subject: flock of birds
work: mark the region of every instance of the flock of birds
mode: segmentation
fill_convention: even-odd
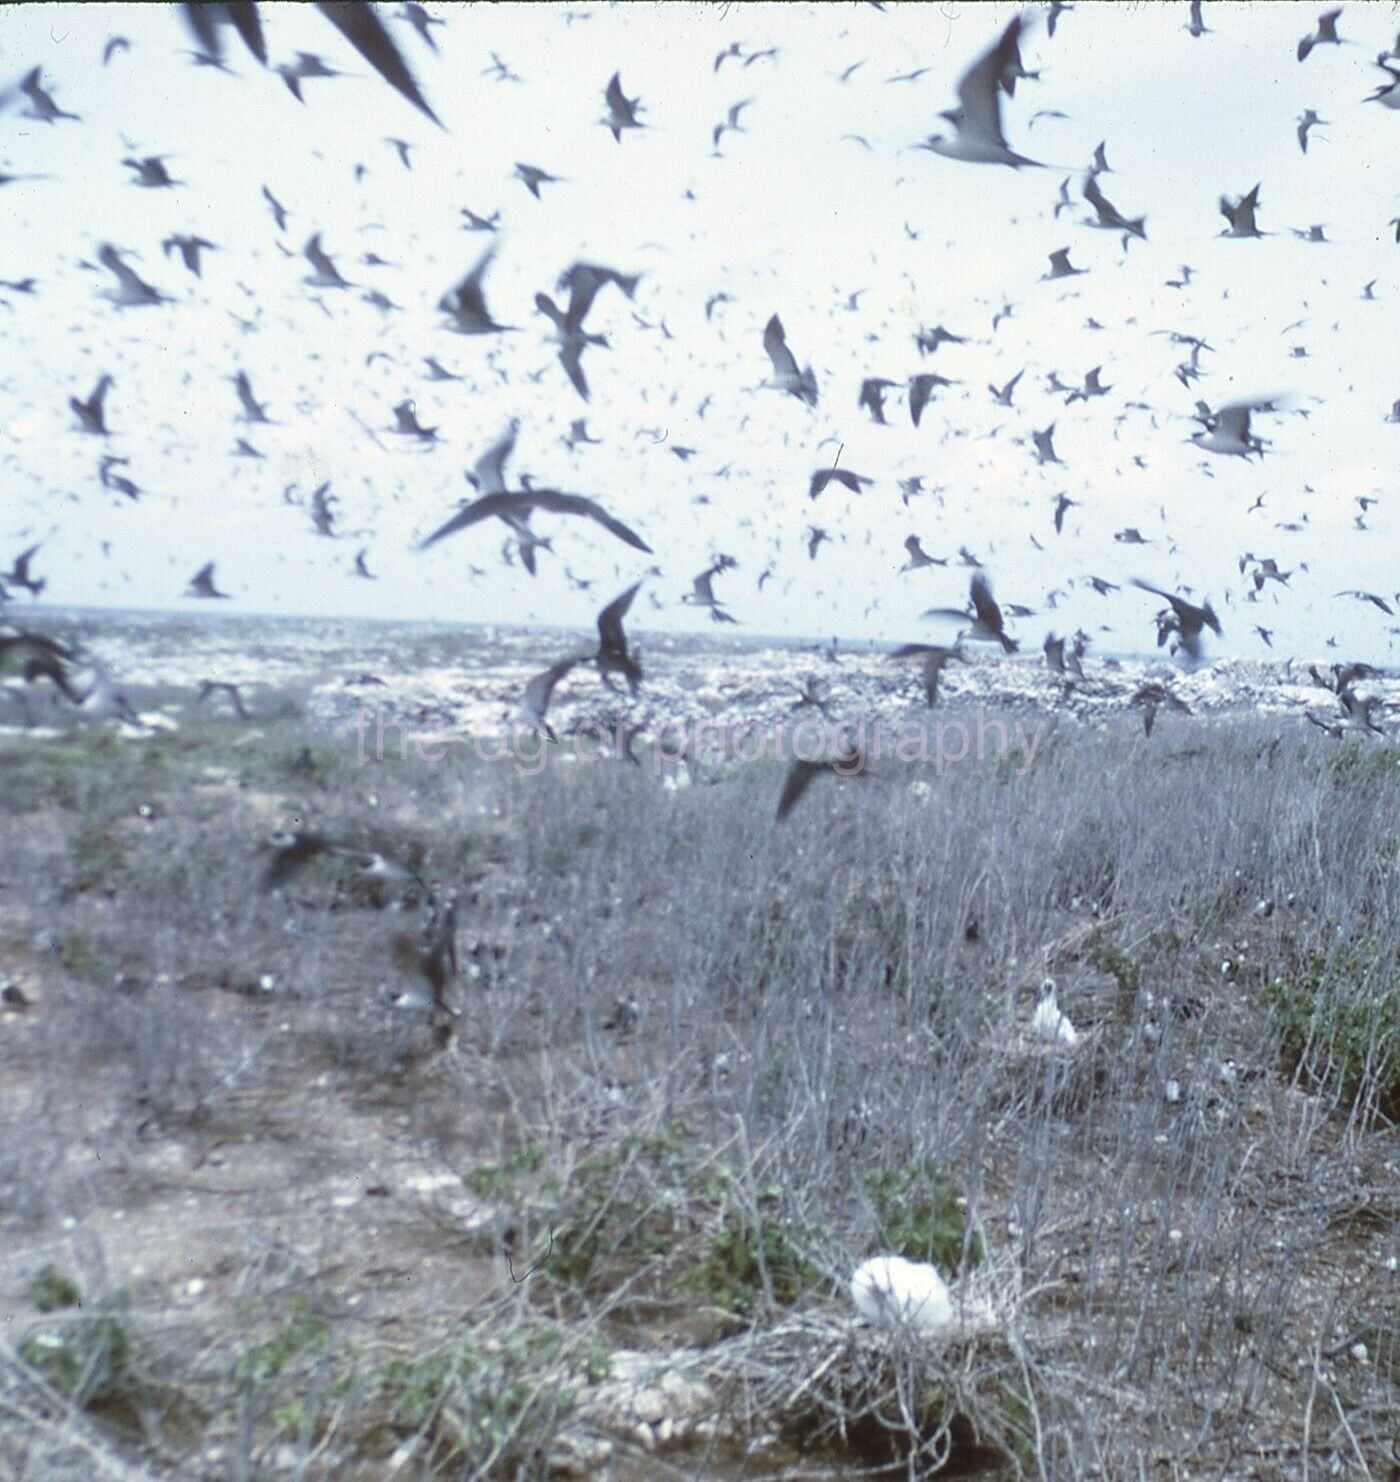
[[[418,542],[421,551],[489,527],[504,538],[503,558],[533,576],[565,527],[582,521],[634,552],[654,554],[646,538],[597,498],[509,475],[521,423],[513,420],[466,474],[474,493]],[[426,879],[418,862],[298,823],[269,841],[263,889],[281,891],[318,859],[423,907],[419,931],[394,942],[403,963],[421,976],[440,1043],[453,1032],[448,988],[456,976],[456,893]],[[1029,22],[1016,16],[963,74],[943,128],[916,146],[962,166],[1049,169],[1008,142],[1002,111],[1021,83],[1039,78],[1021,57]],[[649,326],[633,308],[643,275],[579,259],[534,298],[567,382],[585,406],[591,398],[586,362],[610,340],[589,321],[602,294],[629,307],[637,323],[675,339],[665,320]],[[548,717],[558,685],[587,665],[625,702],[646,682],[639,656],[624,627],[646,578],[633,581],[597,612],[597,645],[557,656],[525,685],[515,719],[548,744],[560,740]],[[918,661],[927,705],[935,705],[947,666],[968,661],[964,643],[984,644],[1009,657],[1021,648],[1007,622],[1037,616],[1027,606],[998,604],[984,564],[964,544],[955,558],[970,574],[966,606],[931,605],[921,616],[955,625],[950,642],[908,642],[887,651],[893,662]],[[0,672],[14,671],[27,688],[45,681],[60,704],[143,723],[103,665],[84,647],[26,627],[0,627]],[[449,23],[409,0],[386,18],[370,4],[341,2],[316,5],[325,22],[426,119],[439,123],[399,40],[408,31],[426,56],[438,52],[437,32]],[[870,1320],[937,1335],[985,1314],[958,1305],[935,1267],[884,1254],[858,1266],[849,1288],[855,1309]],[[194,66],[228,71],[228,31],[304,105],[322,81],[345,75],[312,51],[272,63],[256,3],[181,5],[195,42]],[[864,375],[852,404],[875,425],[887,426],[901,401],[914,429],[960,380],[923,368],[928,357],[968,339],[939,325],[914,334],[922,367],[905,378]],[[1203,659],[1205,635],[1225,631],[1211,600],[1132,576],[1121,584],[1093,574],[1083,580],[1101,597],[1128,585],[1160,603],[1152,617],[1156,645],[1191,666]],[[1193,444],[1213,459],[1262,459],[1268,448],[1254,421],[1288,406],[1276,399],[1195,404]],[[1356,687],[1378,672],[1364,663],[1338,663],[1309,676],[1333,701],[1331,712],[1306,710],[1306,721],[1336,739],[1352,733],[1382,736],[1379,701]],[[516,333],[488,304],[486,280],[499,250],[494,241],[435,303],[444,331],[478,341]],[[815,410],[823,396],[823,377],[794,350],[780,314],[769,315],[760,340],[772,372],[761,387]],[[860,775],[865,762],[859,730],[839,730],[833,755],[791,763],[778,798],[775,821],[782,823],[818,777]],[[1107,142],[1099,144],[1078,183],[1089,226],[1130,244],[1147,240],[1147,217],[1126,215],[1107,195]],[[171,295],[145,279],[124,248],[103,242],[90,266],[109,277],[105,298],[121,311],[170,303]],[[0,111],[18,104],[25,118],[51,126],[75,122],[36,65],[0,94]],[[299,249],[308,269],[302,282],[318,299],[361,292],[318,230]],[[258,430],[276,424],[246,369],[231,376],[241,429],[232,457],[261,461]],[[738,622],[715,587],[741,564],[716,550],[679,600],[723,625]],[[642,97],[628,95],[616,70],[604,87],[601,123],[617,144],[649,126]],[[1067,691],[1088,683],[1083,665],[1091,637],[1083,629],[1043,639],[1044,661]],[[1046,978],[1037,993],[1029,1030],[1039,1040],[1073,1051],[1081,1038]],[[0,606],[45,592],[40,542],[30,541],[0,574]],[[112,447],[106,402],[116,379],[104,371],[87,395],[67,398],[76,432]],[[1238,559],[1247,603],[1287,591],[1295,570],[1248,551]],[[1228,239],[1262,238],[1260,184],[1218,202]],[[841,464],[842,443],[833,459],[812,471],[805,494],[812,505],[834,488],[860,498],[875,480]],[[1045,385],[1068,406],[1098,402],[1115,393],[1097,364],[1071,384],[1051,371]],[[160,245],[195,280],[221,246],[195,232],[174,231]],[[135,187],[155,193],[180,187],[164,156],[133,151],[121,161]],[[442,440],[408,395],[393,406],[389,435],[430,450]],[[335,541],[345,534],[338,498],[323,480],[303,503],[315,535]],[[126,455],[103,451],[97,468],[102,489],[128,502],[144,497]],[[1214,353],[1204,334],[1169,330],[1183,357],[1172,374],[1187,391],[1204,377],[1202,355]],[[1340,7],[1326,11],[1297,43],[1295,64],[1304,66],[1319,48],[1345,46]],[[1399,38],[1373,64],[1383,78],[1364,101],[1391,112],[1400,110]],[[1150,737],[1159,710],[1188,710],[1168,682],[1151,681],[1130,696]],[[732,41],[713,58],[714,75],[776,62],[779,50]],[[187,596],[204,601],[228,601],[211,558],[188,579]],[[1086,275],[1067,245],[1049,252],[1044,281],[1061,284]],[[709,136],[717,156],[727,135],[747,133],[748,98],[733,103]],[[911,532],[901,575],[951,565]],[[241,720],[254,719],[236,684],[206,679],[199,702],[225,698]],[[1060,466],[1053,419],[1028,438],[1037,466]],[[562,177],[520,161],[514,177],[536,201]],[[1350,588],[1339,593],[1394,619],[1400,595]],[[996,408],[1013,411],[1026,367],[986,388]],[[1295,121],[1300,153],[1329,122],[1311,107]],[[261,190],[282,250],[290,214],[271,188]],[[1190,0],[1184,29],[1195,42],[1212,35],[1201,0]],[[462,208],[464,230],[495,236],[501,215]],[[0,304],[37,293],[36,277],[0,281]],[[617,726],[616,758],[634,764],[638,725]],[[1060,491],[1049,519],[1056,539],[1079,501]],[[834,539],[829,529],[812,522],[804,540],[810,562]],[[1076,6],[1051,0],[1044,19],[1050,41]],[[1060,184],[1051,221],[1076,208],[1072,172]],[[430,354],[422,358],[429,383],[463,380]],[[597,441],[580,417],[565,440],[571,451]],[[126,37],[112,36],[102,50],[104,67],[132,48]],[[486,74],[505,84],[520,77],[494,52]],[[932,492],[914,475],[900,483],[904,505]],[[794,707],[827,710],[823,695],[809,684]],[[1328,243],[1324,225],[1292,229],[1304,244]],[[720,290],[703,303],[706,324],[734,296]],[[361,545],[350,569],[360,580],[377,580]],[[1113,537],[1124,548],[1152,543],[1133,525]],[[400,307],[376,288],[361,296],[386,314]],[[404,170],[413,170],[413,143],[390,139]],[[1185,292],[1195,271],[1186,264],[1168,286]],[[1377,500],[1360,496],[1358,529]],[[1014,312],[1009,302],[993,317],[992,333]],[[917,82],[923,68],[888,79],[891,84]],[[697,450],[673,444],[669,450],[685,463]],[[1146,403],[1129,403],[1115,425],[1133,411],[1154,412]],[[0,187],[31,177],[0,171]],[[774,576],[771,564],[758,575],[758,591]],[[585,592],[597,579],[569,578]],[[1385,420],[1400,424],[1400,400]],[[1271,648],[1271,629],[1254,629]],[[1374,280],[1360,294],[1375,301]]]
[[[466,474],[474,492],[418,543],[421,551],[488,526],[502,535],[504,561],[533,575],[563,529],[580,521],[636,552],[653,555],[651,543],[597,498],[509,474],[521,422],[513,420]],[[1031,22],[1017,15],[962,75],[955,105],[939,115],[949,125],[917,146],[961,166],[1049,169],[1008,143],[1002,112],[1021,84],[1040,76],[1025,66],[1021,48]],[[579,259],[534,300],[567,381],[584,405],[591,397],[585,360],[610,341],[589,323],[601,296],[632,307],[644,275]],[[412,2],[387,15],[364,3],[324,3],[315,8],[375,71],[427,119],[440,123],[401,44],[409,32],[426,55],[437,52],[442,20]],[[898,645],[890,658],[919,661],[929,705],[949,664],[965,660],[964,643],[988,644],[1010,656],[1021,647],[1007,620],[1033,618],[1033,608],[997,602],[983,562],[963,545],[956,560],[971,571],[966,607],[932,606],[922,616],[956,625],[951,642]],[[345,75],[317,54],[299,50],[293,60],[272,64],[256,3],[181,5],[197,46],[190,56],[197,67],[228,70],[229,31],[305,105],[311,81]],[[559,656],[526,686],[518,719],[548,740],[557,740],[547,715],[557,685],[578,666],[592,664],[610,689],[619,677],[635,697],[644,677],[624,627],[645,576],[600,609],[597,649]],[[26,681],[46,680],[75,705],[113,692],[110,681],[82,650],[19,628],[0,632],[0,652]],[[1135,577],[1122,584],[1093,574],[1084,580],[1101,596],[1128,586],[1156,598],[1155,643],[1189,665],[1202,660],[1204,634],[1224,635],[1211,601]],[[1287,410],[1286,399],[1196,403],[1193,443],[1211,459],[1262,459],[1269,445],[1253,426],[1258,417]],[[502,322],[488,302],[486,279],[499,251],[494,239],[436,304],[444,331],[488,343],[520,329]],[[922,368],[903,380],[867,375],[854,402],[872,423],[886,425],[900,394],[914,428],[957,380]],[[772,372],[760,388],[817,408],[823,379],[792,347],[781,316],[772,313],[760,339]],[[1124,252],[1147,237],[1147,217],[1126,215],[1108,198],[1103,181],[1111,172],[1106,141],[1098,146],[1079,183],[1088,226],[1120,238]],[[1338,714],[1307,717],[1330,733],[1379,733],[1378,702],[1355,693],[1366,666],[1350,665],[1313,677],[1336,697]],[[89,267],[110,277],[103,296],[121,312],[171,302],[171,295],[145,279],[124,248],[103,242]],[[0,95],[0,111],[17,104],[25,118],[51,126],[77,121],[35,67]],[[300,248],[308,270],[303,281],[328,316],[325,299],[360,292],[318,230]],[[231,375],[241,428],[232,457],[261,460],[256,430],[276,423],[246,368]],[[716,585],[741,563],[732,555],[714,551],[679,602],[706,611],[715,624],[738,622]],[[601,124],[617,144],[650,127],[642,97],[630,96],[616,71],[603,88]],[[74,430],[109,447],[114,434],[105,405],[116,379],[104,371],[88,394],[68,397]],[[1082,627],[1070,635],[1046,634],[1045,662],[1068,688],[1082,682],[1090,637]],[[827,762],[794,764],[776,811],[781,821],[820,772],[853,770],[856,742],[844,738]],[[1247,552],[1238,561],[1248,603],[1287,591],[1295,570]],[[46,580],[34,573],[41,546],[31,542],[0,575],[0,603],[43,593]],[[859,498],[873,481],[841,463],[842,444],[832,461],[812,471],[806,494],[813,505],[834,487]],[[335,541],[347,535],[338,497],[326,479],[302,502],[315,534]],[[1260,238],[1260,185],[1241,196],[1219,199],[1227,238]],[[1045,383],[1068,406],[1099,402],[1115,391],[1097,364],[1075,384],[1051,372]],[[122,161],[136,187],[155,193],[179,187],[163,156],[134,152]],[[408,396],[393,406],[390,435],[432,450],[440,438]],[[1400,41],[1372,64],[1386,77],[1365,101],[1378,104],[1377,123],[1400,106]],[[196,280],[217,244],[195,233],[172,232],[161,245]],[[1185,355],[1173,374],[1188,389],[1205,375],[1200,358],[1214,349],[1202,334],[1163,330]],[[102,487],[122,500],[142,500],[126,456],[103,451],[98,468]],[[714,56],[713,73],[775,63],[779,51],[735,41]],[[1320,47],[1344,46],[1339,8],[1325,12],[1296,48],[1300,66]],[[1149,735],[1158,709],[1185,707],[1167,684],[1151,683],[1133,695]],[[185,594],[204,601],[229,600],[211,559],[190,577]],[[903,573],[949,566],[954,558],[929,554],[919,534],[908,535]],[[939,324],[914,335],[921,361],[967,339]],[[727,134],[745,134],[750,97],[733,105],[711,136],[717,154]],[[1037,466],[1058,466],[1054,420],[1029,436]],[[515,178],[536,199],[562,178],[522,161]],[[1050,253],[1045,279],[1052,282],[1083,276],[1066,246]],[[998,408],[1014,409],[1025,367],[987,390]],[[1341,592],[1393,618],[1400,595],[1355,589]],[[289,212],[266,184],[262,191],[283,255]],[[463,209],[465,230],[495,236],[501,215]],[[1184,27],[1195,41],[1211,36],[1200,0],[1192,0]],[[1311,108],[1296,124],[1300,151],[1328,121]],[[1044,13],[1050,41],[1075,7],[1055,0]],[[1079,500],[1057,494],[1051,523],[1057,538]],[[37,292],[35,278],[0,282],[0,301]],[[813,522],[805,538],[809,561],[834,537]],[[435,356],[424,356],[427,381],[461,380]],[[1061,182],[1052,219],[1074,206],[1071,174]],[[900,483],[905,505],[930,491],[916,475]],[[358,547],[351,571],[373,582],[368,546]],[[595,442],[580,417],[566,440],[571,449]],[[520,79],[495,53],[486,72],[501,82]],[[1124,547],[1153,543],[1130,525],[1113,537]],[[104,67],[132,45],[116,35],[103,48]],[[703,303],[706,322],[734,296],[718,291]],[[413,143],[390,139],[404,169],[412,171]],[[1324,227],[1295,230],[1305,242],[1326,242]],[[363,292],[364,301],[397,309],[378,289]],[[1186,288],[1194,270],[1184,265],[1172,286]],[[669,450],[685,463],[697,450],[674,444]],[[568,573],[575,586],[587,592],[597,580]],[[1362,497],[1358,526],[1376,500]],[[889,82],[917,82],[922,68]],[[1271,648],[1271,630],[1258,623],[1256,631]],[[758,575],[758,591],[773,574],[771,566]],[[0,173],[0,187],[25,177]],[[991,326],[1013,315],[1007,303]],[[1046,594],[1052,612],[1063,590]],[[620,755],[635,760],[625,739]]]

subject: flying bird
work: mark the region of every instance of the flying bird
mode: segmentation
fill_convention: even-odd
[[[426,549],[444,538],[492,517],[505,519],[508,524],[527,519],[537,511],[588,518],[625,543],[640,551],[651,554],[651,549],[636,532],[610,515],[596,502],[584,496],[560,492],[556,490],[532,488],[524,491],[489,493],[470,503],[419,544],[419,550]]]
[[[1328,126],[1328,121],[1319,117],[1315,110],[1308,108],[1298,120],[1296,132],[1301,151],[1306,155],[1308,146],[1308,138],[1310,130],[1317,125]]]
[[[0,587],[10,586],[24,589],[34,598],[38,598],[48,584],[46,579],[33,577],[30,570],[30,564],[40,549],[40,545],[35,544],[20,553],[14,560],[10,572],[0,574]]]
[[[51,124],[60,119],[79,121],[79,116],[65,111],[58,107],[53,98],[41,85],[42,67],[36,66],[29,71],[19,85],[19,89],[29,100],[30,105],[22,116]]]
[[[528,682],[516,718],[535,733],[543,736],[553,743],[558,739],[546,718],[553,693],[559,682],[578,664],[585,661],[588,656],[570,655],[558,661]]]
[[[936,352],[942,344],[966,344],[966,338],[948,331],[941,324],[931,328],[920,328],[915,335],[916,346],[922,356]]]
[[[947,565],[947,558],[932,558],[922,547],[918,534],[911,534],[905,538],[904,546],[909,556],[908,562],[900,570],[906,572],[926,567]]]
[[[288,89],[299,102],[305,102],[301,89],[302,81],[311,78],[332,78],[346,75],[327,65],[318,54],[298,51],[294,62],[278,64],[274,69],[282,78]]]
[[[588,333],[582,325],[599,290],[608,283],[614,284],[631,301],[640,275],[626,275],[613,269],[583,262],[576,262],[560,276],[557,287],[569,289],[570,299],[567,311],[561,311],[549,295],[537,292],[535,301],[538,310],[549,317],[555,328],[560,361],[574,387],[586,402],[589,398],[589,390],[582,366],[582,353],[590,346],[609,348],[605,335]]]
[[[309,285],[322,288],[347,288],[353,286],[341,274],[328,254],[322,247],[322,234],[318,232],[309,238],[303,249],[303,254],[314,269],[313,274],[302,280]]]
[[[884,393],[899,384],[885,378],[872,378],[863,379],[858,400],[858,406],[869,410],[873,422],[879,425],[887,425],[884,409]]]
[[[350,861],[362,872],[383,879],[411,880],[423,885],[416,873],[398,861],[376,851],[360,849],[319,832],[307,830],[289,830],[274,834],[268,842],[272,857],[262,879],[261,890],[271,892],[285,884],[316,858],[325,857]]]
[[[238,685],[233,682],[204,679],[200,685],[196,703],[202,705],[215,694],[222,693],[227,696],[238,718],[251,721],[252,716],[247,708]]]
[[[1250,419],[1252,411],[1261,410],[1265,403],[1233,403],[1222,407],[1211,415],[1206,427],[1192,434],[1190,439],[1204,450],[1226,456],[1239,456],[1247,459],[1254,452],[1263,453],[1263,445],[1260,439],[1250,433]]]
[[[874,481],[870,478],[859,475],[850,470],[832,467],[815,470],[809,484],[809,498],[815,501],[831,482],[838,483],[853,494],[860,494],[865,486]]]
[[[989,384],[988,389],[998,404],[1008,408],[1012,407],[1014,393],[1017,385],[1024,375],[1024,368],[1000,388]]]
[[[214,562],[208,562],[190,580],[186,595],[197,598],[212,599],[228,599],[229,595],[216,589],[214,575]]]
[[[271,420],[266,414],[265,408],[266,404],[258,402],[254,396],[249,377],[245,371],[240,370],[233,380],[242,411],[241,421],[257,424],[269,424]]]
[[[619,73],[615,72],[605,89],[605,99],[608,109],[608,116],[601,121],[612,133],[615,141],[620,142],[622,131],[643,128],[636,115],[641,98],[628,98],[623,94]]]
[[[179,183],[170,176],[164,165],[164,156],[150,156],[139,159],[126,157],[121,163],[137,172],[133,183],[144,188],[170,188]]]
[[[1081,275],[1089,271],[1072,266],[1069,260],[1069,248],[1065,247],[1049,254],[1050,270],[1042,276],[1042,281],[1053,281],[1070,276]]]
[[[1339,597],[1352,597],[1371,604],[1387,616],[1395,616],[1394,610],[1388,601],[1380,595],[1368,591],[1353,589],[1348,589],[1334,594]]]
[[[424,6],[416,0],[405,0],[391,18],[403,20],[411,25],[426,45],[434,52],[438,52],[438,46],[431,33],[431,26],[445,26],[446,22],[429,14]]]
[[[957,383],[947,378],[931,373],[919,373],[911,377],[908,383],[909,401],[909,409],[913,426],[917,428],[920,424],[922,415],[937,389]]]
[[[485,273],[492,264],[497,249],[493,242],[458,284],[442,296],[438,303],[438,310],[449,318],[448,328],[455,332],[467,335],[476,335],[506,332],[512,328],[496,323],[486,305],[482,283]]]
[[[865,767],[864,747],[855,731],[847,731],[840,740],[836,757],[826,760],[817,761],[798,758],[794,760],[786,776],[777,807],[775,822],[782,824],[816,777],[828,771],[838,776],[862,775]]]
[[[140,278],[123,260],[118,250],[108,244],[103,244],[98,254],[98,261],[116,277],[119,287],[114,290],[109,290],[103,295],[119,307],[148,306],[170,301],[166,296]]]
[[[560,183],[560,177],[555,177],[540,168],[524,163],[516,163],[514,172],[534,197],[540,199],[540,185],[547,183]]]
[[[0,670],[13,663],[26,683],[31,684],[41,677],[47,677],[65,697],[75,703],[81,703],[82,695],[74,686],[73,669],[79,658],[74,650],[42,634],[20,630],[0,631]]]
[[[113,472],[113,468],[129,464],[129,458],[106,455],[100,460],[99,477],[103,487],[133,500],[138,500],[142,491],[130,478]]]
[[[802,401],[810,407],[815,407],[818,399],[818,390],[814,373],[810,365],[803,371],[799,371],[795,358],[787,345],[784,328],[778,315],[774,314],[765,327],[763,344],[774,370],[774,380],[763,382],[765,386],[784,391]]]
[[[953,125],[954,136],[932,135],[919,146],[946,157],[967,162],[1001,164],[1017,169],[1023,166],[1043,167],[1039,163],[1015,153],[1009,148],[1002,129],[1000,98],[1003,78],[1010,72],[1013,79],[1010,91],[1014,88],[1014,75],[1023,75],[1019,67],[1019,37],[1023,21],[1013,16],[998,40],[963,76],[958,86],[959,106],[939,115]]]
[[[549,295],[539,291],[535,299],[537,309],[548,317],[554,325],[556,342],[559,346],[559,359],[571,383],[585,402],[590,399],[589,387],[582,366],[582,353],[589,347],[609,348],[606,336],[586,331],[581,324],[592,296],[581,297],[577,292],[573,295],[567,311],[561,311]]]
[[[201,252],[216,250],[216,245],[197,235],[188,235],[176,234],[164,239],[162,243],[163,253],[167,258],[172,250],[178,250],[185,267],[197,278],[201,277]]]
[[[1046,429],[1039,431],[1033,431],[1032,438],[1036,452],[1037,462],[1041,464],[1052,463],[1058,464],[1062,461],[1058,457],[1054,447],[1053,440],[1056,424],[1052,423]]]
[[[1388,81],[1378,86],[1376,91],[1366,97],[1363,101],[1379,101],[1384,106],[1391,109],[1400,110],[1400,68],[1393,67],[1384,58],[1378,58],[1376,64],[1387,73]],[[1397,231],[1397,240],[1400,240],[1400,231]],[[1400,55],[1399,51],[1391,55]]]
[[[683,595],[681,601],[686,604],[708,608],[712,621],[720,623],[737,623],[736,619],[732,617],[715,596],[712,589],[712,583],[715,576],[728,569],[734,563],[722,558],[703,572],[693,578],[692,591]]]
[[[1297,58],[1300,63],[1305,61],[1315,47],[1322,44],[1342,44],[1342,39],[1337,34],[1336,25],[1342,6],[1320,14],[1315,32],[1301,39],[1297,47]]]
[[[437,441],[437,428],[424,427],[417,419],[415,404],[406,398],[394,407],[395,426],[389,430],[395,435],[412,436],[422,443],[429,444]]]
[[[1373,712],[1378,708],[1384,708],[1384,704],[1378,696],[1373,695],[1362,697],[1350,688],[1338,688],[1338,699],[1347,717],[1348,723],[1352,728],[1382,736],[1387,733],[1373,721]]]
[[[505,433],[489,446],[465,477],[481,495],[502,494],[507,492],[504,467],[513,453],[519,429],[519,419],[512,419]]]
[[[313,491],[311,499],[311,511],[313,527],[317,534],[330,539],[336,538],[335,523],[337,516],[333,508],[339,501],[329,492],[331,485],[328,479]]]
[[[1124,217],[1103,193],[1097,182],[1097,172],[1092,172],[1086,176],[1083,188],[1084,196],[1096,212],[1096,219],[1087,224],[1101,229],[1117,231],[1123,233],[1124,247],[1132,236],[1146,242],[1145,217],[1131,219]]]
[[[640,665],[631,653],[623,627],[623,621],[641,584],[639,580],[602,609],[598,616],[599,646],[594,657],[600,676],[611,686],[611,674],[620,673],[625,677],[632,695],[636,695],[643,677]]]
[[[69,397],[69,405],[77,418],[82,431],[106,437],[110,434],[105,421],[104,401],[108,391],[114,383],[112,376],[103,374],[85,402],[75,397]]]
[[[1043,645],[1043,651],[1049,668],[1058,676],[1072,675],[1080,679],[1084,678],[1080,655],[1077,645],[1066,646],[1071,641],[1048,632]]]
[[[1179,633],[1182,650],[1193,659],[1201,658],[1201,634],[1208,626],[1218,637],[1223,635],[1219,620],[1209,602],[1197,605],[1180,596],[1172,594],[1136,578],[1133,585],[1165,600],[1171,608],[1171,618],[1158,624],[1158,647],[1162,646],[1173,631]]]
[[[738,120],[743,109],[751,105],[754,99],[744,99],[730,106],[727,115],[727,119],[714,127],[712,134],[712,141],[713,147],[717,152],[721,138],[727,132],[747,133]]]
[[[1190,714],[1189,706],[1165,686],[1154,682],[1141,686],[1128,702],[1130,706],[1142,708],[1144,734],[1150,737],[1158,710],[1164,706],[1181,713]]]
[[[998,642],[1006,654],[1015,653],[1020,645],[1006,634],[1001,610],[993,597],[988,579],[980,569],[975,570],[970,582],[971,611],[964,609],[934,608],[923,612],[922,617],[952,617],[970,624],[965,634],[968,638],[979,641]]]
[[[571,422],[570,430],[563,440],[571,451],[582,445],[598,445],[602,440],[589,435],[586,424],[586,419],[576,419]]]
[[[941,676],[948,663],[953,661],[966,662],[966,657],[961,648],[961,634],[958,640],[951,646],[911,643],[902,645],[891,653],[891,659],[898,660],[913,658],[923,659],[922,676],[927,705],[932,707],[936,703]]]
[[[1071,388],[1066,396],[1066,406],[1078,400],[1088,400],[1103,396],[1113,389],[1111,385],[1106,387],[1100,381],[1101,366],[1096,366],[1085,375],[1082,388]]]
[[[262,194],[269,207],[279,232],[285,230],[289,214],[286,209],[271,192],[267,186],[262,185]]]
[[[1222,196],[1219,202],[1219,210],[1229,223],[1229,227],[1220,235],[1233,238],[1257,238],[1263,236],[1256,225],[1256,214],[1259,203],[1260,184],[1258,184],[1244,196],[1234,201]]]

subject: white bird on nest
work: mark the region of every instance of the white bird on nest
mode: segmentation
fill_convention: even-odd
[[[875,1324],[907,1327],[923,1335],[946,1333],[956,1325],[948,1287],[935,1267],[894,1255],[881,1255],[865,1260],[854,1272],[850,1285],[852,1300],[860,1314]]]
[[[934,1265],[905,1259],[897,1255],[877,1255],[858,1265],[850,1282],[851,1298],[860,1315],[878,1326],[902,1328],[920,1337],[967,1337],[994,1329],[1000,1321],[987,1293],[974,1296],[964,1290],[954,1295]]]
[[[1056,984],[1053,978],[1047,976],[1042,982],[1038,991],[1036,1007],[1032,1019],[1032,1031],[1037,1037],[1072,1047],[1079,1043],[1080,1035],[1068,1017],[1058,1006]]]

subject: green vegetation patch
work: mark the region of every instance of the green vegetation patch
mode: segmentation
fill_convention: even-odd
[[[983,1243],[975,1233],[969,1233],[966,1207],[955,1185],[927,1161],[898,1168],[872,1170],[866,1174],[865,1185],[878,1219],[878,1250],[898,1254],[910,1260],[931,1263],[944,1273],[958,1273],[966,1266],[979,1265],[984,1257]]]
[[[1333,1081],[1348,1100],[1372,1101],[1384,1116],[1400,1115],[1400,944],[1384,944],[1372,937],[1309,952],[1292,971],[1267,982],[1262,993],[1281,1035],[1282,1049],[1292,1064],[1325,1081]]]

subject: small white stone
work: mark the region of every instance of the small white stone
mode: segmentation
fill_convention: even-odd
[[[649,1387],[638,1390],[633,1397],[630,1408],[637,1419],[651,1425],[657,1425],[665,1418],[665,1398],[659,1389]]]

